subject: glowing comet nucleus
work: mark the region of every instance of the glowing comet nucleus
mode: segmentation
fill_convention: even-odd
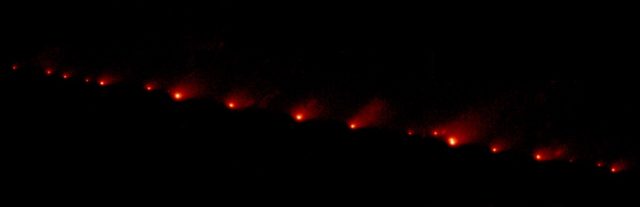
[[[304,119],[304,115],[300,113],[296,114],[295,117],[296,121],[302,121]]]
[[[458,143],[458,141],[456,137],[449,137],[447,141],[448,144],[453,147],[454,145],[455,147]]]
[[[408,129],[407,132],[408,137],[409,136],[413,136],[415,133],[415,131],[411,129]]]
[[[173,96],[174,100],[179,101],[183,99],[184,98],[182,93],[178,92],[174,92],[172,98]]]
[[[154,89],[153,85],[149,84],[146,84],[145,86],[145,90],[149,91],[153,91]]]

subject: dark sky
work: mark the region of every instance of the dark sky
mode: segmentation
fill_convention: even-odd
[[[316,98],[326,107],[326,118],[345,120],[373,100],[381,100],[387,105],[385,113],[392,114],[379,124],[384,127],[420,126],[426,130],[474,116],[471,120],[481,122],[482,138],[506,137],[524,150],[547,146],[568,145],[576,154],[593,159],[634,159],[638,148],[634,127],[638,113],[636,97],[637,77],[632,74],[637,43],[626,12],[584,5],[452,5],[384,3],[369,4],[343,3],[251,3],[239,1],[221,1],[205,3],[165,3],[132,1],[106,1],[79,3],[18,3],[4,7],[2,17],[4,23],[3,62],[26,62],[78,71],[83,74],[117,74],[129,82],[159,81],[169,84],[187,81],[197,82],[203,94],[221,96],[235,90],[249,91],[250,96],[269,100],[266,109],[287,111],[292,103]]]

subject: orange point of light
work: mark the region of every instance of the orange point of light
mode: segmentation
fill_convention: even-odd
[[[303,117],[304,118],[303,114],[296,114],[295,119],[298,121],[302,121]]]
[[[63,76],[63,79],[68,79],[69,78],[69,74],[65,74],[67,73],[63,74],[62,78]]]
[[[173,94],[173,98],[176,100],[181,100],[183,97],[182,93],[178,92],[177,92]]]
[[[45,71],[46,75],[50,75],[53,74],[53,70],[51,69],[46,69]]]
[[[542,158],[543,157],[539,154],[536,154],[535,157],[536,160],[541,160]]]
[[[497,153],[498,152],[498,148],[496,147],[492,147],[491,150],[493,153]]]
[[[101,86],[105,86],[106,84],[106,82],[104,81],[99,81],[99,85]]]
[[[458,144],[458,140],[454,137],[449,137],[448,140],[448,144],[451,146],[456,146]]]
[[[435,130],[431,133],[435,136],[438,136],[439,134],[439,132]]]
[[[350,124],[349,127],[351,129],[356,129],[357,125],[355,124]]]
[[[146,85],[145,88],[147,91],[152,91],[153,90],[153,86],[151,85]]]
[[[228,108],[233,109],[237,106],[236,105],[234,102],[230,102],[227,104]]]
[[[612,166],[610,170],[612,174],[613,173],[616,173],[618,171],[617,168],[613,167]]]

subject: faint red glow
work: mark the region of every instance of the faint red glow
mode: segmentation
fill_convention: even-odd
[[[293,106],[290,112],[296,121],[300,121],[313,119],[317,117],[321,112],[321,106],[319,105],[317,100],[313,98],[309,98]]]
[[[458,143],[458,141],[456,137],[449,137],[447,141],[450,146],[456,146]]]
[[[18,69],[18,65],[17,64],[13,64],[11,68],[13,69],[11,70],[15,70],[14,71]]]
[[[436,130],[435,130],[431,133],[435,136],[438,136],[439,134],[440,133]]]
[[[295,117],[296,121],[302,121],[304,117],[304,115],[300,113],[296,114]]]
[[[379,125],[383,123],[386,117],[388,111],[387,108],[387,104],[383,101],[379,99],[374,99],[359,109],[356,114],[351,117],[346,121],[349,123],[356,123],[358,128],[371,127]]]
[[[92,80],[91,79],[87,77],[87,78],[84,79],[85,82],[88,83]]]
[[[412,136],[415,134],[415,131],[411,129],[408,129],[407,131],[407,135]]]
[[[107,81],[101,80],[98,82],[100,86],[106,86],[107,83],[105,82]]]
[[[499,151],[497,147],[492,147],[491,149],[492,153],[498,153]]]
[[[257,99],[259,100],[254,99],[254,96],[250,91],[242,89],[240,89],[229,92],[224,99],[224,102],[227,108],[235,110],[241,110],[253,106],[256,104],[260,107],[265,106],[261,104],[266,104],[266,99]],[[299,113],[299,111],[296,111],[296,112],[292,114]]]
[[[616,161],[612,161],[609,167],[610,167],[609,169],[611,173],[618,173],[624,171],[628,166],[628,162],[624,160],[614,160]]]
[[[53,69],[49,68],[48,67],[45,71],[45,74],[48,75],[52,75],[53,73]]]
[[[154,89],[154,88],[152,84],[146,84],[145,87],[146,90],[149,91],[153,91]]]
[[[596,163],[596,166],[599,167],[603,167],[604,165],[604,163],[600,161]]]
[[[67,79],[71,76],[67,73],[63,73],[62,77],[64,78],[62,79]]]
[[[560,145],[555,145],[551,146],[548,146],[540,147],[534,150],[534,154],[536,158],[536,160],[542,161],[557,160],[566,160],[570,158],[571,157],[567,155],[567,150],[566,146]]]

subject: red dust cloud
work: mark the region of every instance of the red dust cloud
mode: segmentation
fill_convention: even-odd
[[[145,87],[144,87],[146,91],[151,91],[155,90],[155,88],[154,84],[149,83],[145,84]]]
[[[415,135],[415,131],[412,129],[408,129],[407,131],[407,135],[410,136],[411,136]]]
[[[619,173],[623,171],[627,170],[628,166],[629,168],[628,162],[621,160],[617,160],[619,161],[613,161],[609,167],[609,171],[612,173]]]
[[[300,122],[308,120],[317,118],[320,114],[321,112],[321,108],[318,103],[319,102],[315,99],[312,99],[308,100],[303,103],[293,107],[291,111],[291,114],[295,121]]]
[[[554,146],[552,147],[547,147],[539,148],[535,150],[533,156],[536,161],[544,161],[557,160],[564,159],[567,155],[567,151],[566,147],[560,146]]]
[[[172,99],[176,101],[183,101],[187,99],[191,98],[194,96],[189,91],[183,88],[176,88],[169,91],[169,94]]]
[[[506,140],[502,139],[494,139],[494,140],[490,142],[489,146],[490,152],[496,154],[502,152],[508,149],[508,145]]]
[[[225,105],[227,108],[235,110],[242,109],[253,106],[255,104],[255,100],[247,92],[243,91],[233,91],[228,94],[224,100]]]
[[[48,76],[52,75],[54,72],[55,71],[51,68],[46,68],[45,70],[45,74]]]
[[[184,97],[182,92],[174,92],[172,98],[173,96],[173,99],[177,101],[181,101]]]
[[[102,74],[96,78],[96,81],[99,86],[108,86],[113,84],[117,82],[118,78],[117,80],[116,76],[107,74]],[[88,79],[85,79],[86,83]]]
[[[171,98],[176,101],[182,101],[195,98],[202,97],[205,95],[203,87],[196,79],[190,78],[186,78],[180,81],[179,81],[168,88],[168,92]],[[145,90],[150,91],[156,90],[157,85],[153,82],[150,82],[145,85]]]
[[[447,144],[452,147],[453,147],[457,146],[459,141],[458,141],[457,137],[452,136],[447,139]]]
[[[382,101],[383,100],[375,99],[360,109],[355,115],[351,117],[348,121],[349,128],[353,129],[367,127],[374,127],[380,125],[388,114],[384,114],[387,110],[387,104]]]
[[[455,145],[460,145],[478,142],[482,141],[487,131],[489,130],[490,116],[483,116],[479,113],[465,113],[460,116],[452,121],[441,125],[435,129],[432,130],[430,134],[435,137],[443,139],[451,146],[451,137],[455,137]]]
[[[14,72],[15,71],[18,69],[18,65],[17,64],[13,64],[11,68]]]

